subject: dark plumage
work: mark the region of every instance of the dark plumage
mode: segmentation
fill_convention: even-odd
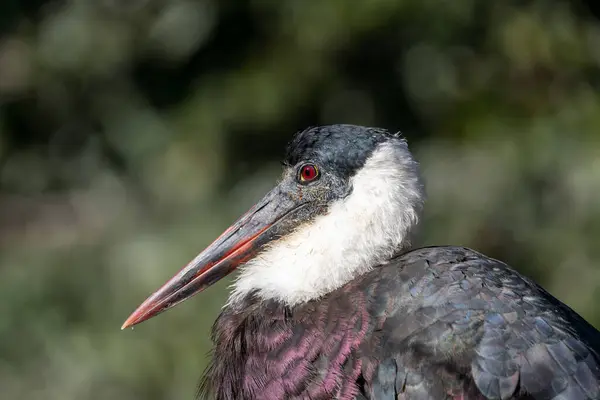
[[[289,398],[328,399],[598,399],[600,374],[598,353],[600,337],[597,331],[568,307],[557,300],[540,287],[502,263],[468,249],[459,247],[431,247],[411,251],[351,282],[321,299],[291,308],[276,302],[265,302],[249,296],[239,311],[230,308],[223,311],[213,327],[214,352],[211,364],[201,384],[200,397],[222,399],[280,399]]]
[[[376,128],[368,128],[350,125],[332,125],[334,126],[316,127],[307,129],[298,133],[288,145],[284,163],[289,166],[293,166],[302,161],[319,161],[322,165],[331,167],[336,173],[345,178],[349,177],[362,167],[377,145],[388,140],[392,136],[387,130]]]
[[[241,271],[227,305],[213,326],[214,352],[199,389],[199,398],[220,400],[273,399],[349,400],[353,399],[396,400],[450,399],[457,400],[511,399],[556,400],[600,400],[600,333],[573,311],[536,284],[499,261],[462,247],[429,247],[410,251],[408,239],[424,202],[416,165],[404,140],[381,129],[344,125],[312,128],[296,134],[287,151],[283,177],[278,185],[134,312],[123,327],[135,325],[187,299],[240,267]]]

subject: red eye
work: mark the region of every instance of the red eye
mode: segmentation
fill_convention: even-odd
[[[316,166],[311,164],[305,164],[300,168],[300,172],[299,177],[301,182],[306,183],[310,182],[314,180],[319,176],[319,172]]]

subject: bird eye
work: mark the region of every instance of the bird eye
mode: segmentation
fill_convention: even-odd
[[[315,165],[311,164],[305,164],[300,168],[299,173],[299,181],[302,183],[308,183],[312,181],[313,181],[319,177],[319,171],[317,167]]]

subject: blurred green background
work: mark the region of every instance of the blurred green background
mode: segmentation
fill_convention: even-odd
[[[192,399],[210,347],[208,331],[227,295],[226,281],[167,313],[125,332],[118,329],[132,310],[256,201],[278,177],[284,146],[293,133],[312,124],[355,123],[402,131],[421,162],[429,196],[421,243],[466,245],[505,261],[535,279],[594,324],[600,326],[600,144],[600,9],[593,1],[373,0],[269,0],[73,0],[69,1],[3,0],[0,6],[0,399]]]

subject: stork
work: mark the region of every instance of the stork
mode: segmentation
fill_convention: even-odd
[[[314,127],[296,134],[287,149],[282,179],[269,193],[137,309],[124,323],[123,328],[138,324],[193,296],[237,269],[238,273],[228,300],[212,329],[213,356],[200,384],[199,397],[221,400],[280,399],[463,399],[496,399],[575,400],[600,399],[600,333],[579,315],[535,283],[501,262],[464,247],[447,246],[412,249],[409,241],[423,209],[424,193],[416,162],[403,138],[382,129],[348,125]]]

